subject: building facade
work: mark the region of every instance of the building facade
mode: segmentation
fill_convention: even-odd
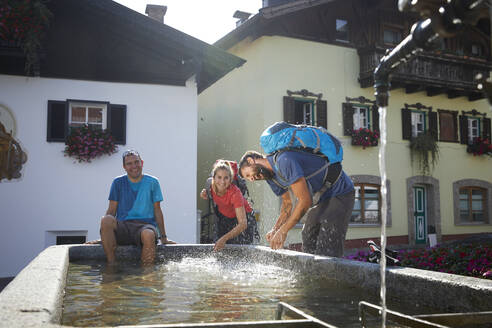
[[[367,240],[380,238],[381,210],[381,175],[378,163],[379,142],[363,144],[361,137],[373,138],[375,132],[380,133],[378,109],[375,105],[372,73],[387,49],[393,47],[408,35],[411,25],[420,18],[412,13],[400,13],[393,2],[377,1],[369,7],[364,1],[285,1],[266,6],[257,14],[215,44],[248,61],[241,68],[232,72],[199,96],[198,145],[198,187],[202,186],[213,162],[218,158],[238,160],[247,149],[261,151],[259,137],[265,128],[277,121],[323,126],[340,139],[344,147],[343,168],[352,178],[356,186],[356,201],[347,235],[346,247],[364,247]],[[490,105],[478,88],[474,76],[480,72],[487,76],[491,66],[489,46],[490,36],[489,19],[485,18],[472,28],[466,38],[460,35],[442,40],[441,47],[433,52],[424,52],[411,62],[398,68],[393,75],[386,120],[387,128],[386,164],[388,205],[387,220],[387,238],[390,245],[425,245],[429,243],[429,235],[434,235],[439,242],[492,231],[492,163],[489,155],[473,155],[471,145],[477,138],[490,140]],[[272,227],[278,215],[280,202],[265,183],[250,183],[255,208],[260,211],[260,224],[262,237]],[[286,243],[294,247],[299,244],[302,224],[289,233]],[[432,154],[438,156],[432,165]],[[198,204],[205,210],[203,200]]]
[[[196,169],[197,157],[197,95],[223,75],[245,61],[223,51],[109,0],[60,1],[49,1],[48,9],[52,14],[49,27],[31,72],[25,73],[26,56],[17,40],[0,39],[0,132],[0,215],[2,226],[0,233],[0,278],[14,276],[42,250],[52,244],[79,243],[99,238],[100,217],[106,213],[111,182],[117,176],[126,174],[122,166],[122,153],[128,149],[137,149],[144,162],[144,173],[158,177],[165,200],[161,203],[168,237],[180,243],[197,243]],[[84,124],[96,130],[109,130],[119,150],[110,156],[104,155],[89,162],[78,162],[75,158],[64,156],[65,141],[73,129]]]

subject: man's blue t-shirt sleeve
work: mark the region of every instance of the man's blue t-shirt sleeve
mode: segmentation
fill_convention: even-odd
[[[163,197],[159,182],[157,179],[153,179],[152,188],[152,198],[153,203],[159,202],[163,201]]]

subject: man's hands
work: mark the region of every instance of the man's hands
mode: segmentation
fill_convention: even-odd
[[[269,243],[270,243],[270,247],[273,249],[282,249],[287,236],[287,232],[286,232],[281,228],[277,230],[272,229],[266,234],[266,238]]]

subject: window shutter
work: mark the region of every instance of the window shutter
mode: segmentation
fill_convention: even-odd
[[[461,115],[459,116],[460,132],[460,143],[463,144],[468,144],[468,120],[466,116],[465,115]]]
[[[483,129],[482,138],[485,139],[489,139],[490,142],[491,140],[491,119],[489,118],[485,118],[484,116],[483,121]]]
[[[127,105],[119,105],[111,104],[108,111],[108,129],[113,137],[116,144],[120,144],[122,145],[126,144],[126,113]]]
[[[411,118],[411,110],[406,108],[401,108],[402,114],[402,139],[406,140],[410,140],[412,135]]]
[[[379,132],[379,110],[378,106],[374,105],[373,105],[371,109],[372,113],[372,130],[375,131]]]
[[[458,142],[458,127],[457,118],[458,112],[453,112],[453,120],[454,138],[454,142]]]
[[[457,112],[453,111],[453,112],[442,110],[438,112],[439,126],[439,140],[447,142],[458,142],[457,123]]]
[[[316,100],[316,120],[317,126],[320,126],[326,129],[327,129],[327,101],[320,100]]]
[[[348,136],[352,136],[353,128],[354,128],[353,123],[353,112],[354,112],[352,104],[348,103],[342,103],[342,107],[343,127],[343,135]]]
[[[436,141],[438,137],[437,122],[437,113],[435,112],[429,112],[429,131],[434,138]]]
[[[60,101],[48,100],[47,127],[47,142],[65,142],[65,139],[68,134],[68,107],[66,101]]]
[[[295,119],[295,101],[293,97],[285,96],[283,98],[283,102],[284,106],[283,111],[284,117],[284,121],[288,123],[295,124],[296,120]]]

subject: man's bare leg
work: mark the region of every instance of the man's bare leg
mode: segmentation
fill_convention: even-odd
[[[155,245],[156,237],[154,231],[149,229],[145,229],[141,231],[142,252],[141,255],[141,260],[143,265],[151,264],[154,262],[155,256]]]
[[[117,222],[115,218],[111,215],[107,215],[101,218],[101,228],[100,230],[102,245],[107,258],[107,263],[115,263],[115,252],[117,245],[116,240],[115,233],[117,226]]]

